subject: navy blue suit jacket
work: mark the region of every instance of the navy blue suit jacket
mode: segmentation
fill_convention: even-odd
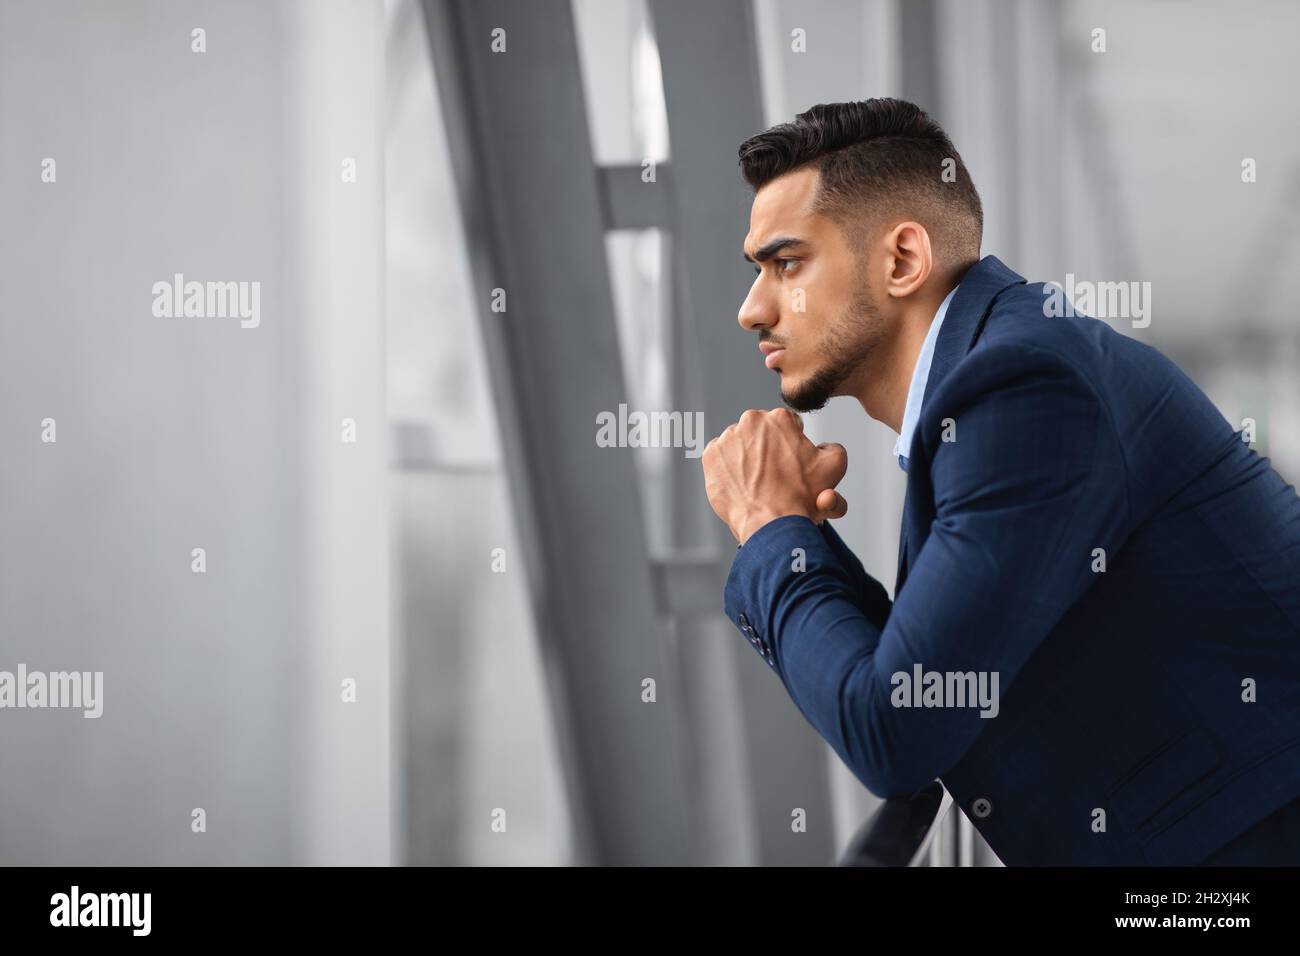
[[[797,707],[869,790],[882,797],[909,794],[938,777],[1005,864],[1196,864],[1300,793],[1300,498],[1183,373],[1159,353],[1092,318],[1045,317],[1046,286],[1027,282],[990,255],[964,275],[940,331],[909,462],[895,598],[869,577],[829,524],[789,515],[762,526],[737,552],[725,588],[725,611],[780,678]],[[926,674],[998,674],[999,709],[991,719],[974,706],[897,707],[898,673],[914,674],[918,664]]]

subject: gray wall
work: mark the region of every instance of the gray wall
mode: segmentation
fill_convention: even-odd
[[[104,712],[97,720],[69,710],[0,710],[0,864],[385,862],[390,858],[387,578],[382,308],[382,7],[376,3],[250,3],[28,2],[0,4],[0,442],[0,669],[104,671]],[[242,329],[237,318],[155,318],[151,285],[178,272],[190,279],[261,282],[261,325]],[[358,159],[358,183],[341,182],[344,156]],[[191,572],[191,549],[206,548],[207,573]],[[344,417],[357,419],[357,442],[340,441]],[[206,29],[207,53],[190,51],[194,27]],[[191,810],[206,810],[207,833],[191,832]],[[44,418],[57,421],[57,443],[40,441]],[[340,699],[345,678],[357,680],[357,703]],[[40,181],[45,157],[57,162],[57,181]]]

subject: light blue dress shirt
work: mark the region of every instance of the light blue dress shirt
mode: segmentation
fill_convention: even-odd
[[[919,419],[937,338],[948,308],[957,288],[955,286],[942,301],[932,321],[919,353],[913,370],[899,435],[894,447],[894,453],[902,470],[907,471],[906,454],[910,452],[913,436]]]

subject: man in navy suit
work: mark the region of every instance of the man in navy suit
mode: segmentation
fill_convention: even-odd
[[[1300,863],[1300,498],[1186,376],[1158,352],[1093,319],[1060,314],[1059,288],[1027,282],[993,256],[980,257],[982,209],[969,175],[947,136],[923,111],[900,100],[821,105],[744,143],[741,170],[756,191],[744,251],[758,274],[738,316],[780,378],[783,402],[799,412],[820,408],[834,395],[854,396],[869,415],[900,432],[895,452],[908,480],[893,602],[830,527],[847,505],[834,489],[848,466],[840,445],[813,445],[789,408],[748,412],[706,447],[702,460],[710,503],[740,542],[725,588],[725,612],[783,683],[797,707],[869,790],[882,797],[910,794],[938,778],[1005,864]]]

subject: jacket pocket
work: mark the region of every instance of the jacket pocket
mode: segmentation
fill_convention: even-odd
[[[1176,737],[1143,759],[1108,796],[1107,803],[1116,817],[1130,829],[1137,830],[1152,820],[1155,815],[1198,783],[1220,765],[1221,756],[1213,738],[1207,731],[1197,728]]]

